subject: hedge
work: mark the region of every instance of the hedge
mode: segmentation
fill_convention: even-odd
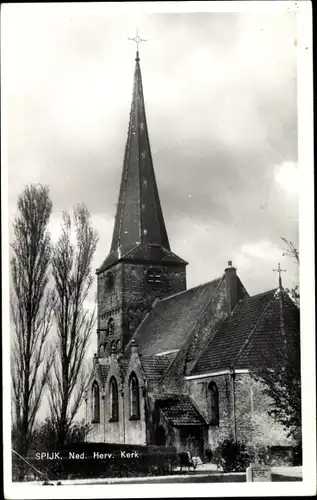
[[[139,476],[162,475],[171,474],[177,464],[178,458],[175,448],[168,448],[161,446],[149,446],[103,443],[77,443],[59,450],[59,458],[36,458],[36,452],[30,452],[27,459],[34,467],[40,471],[50,480],[81,478],[132,477]],[[19,480],[19,472],[23,461],[17,457],[13,457],[13,481]],[[33,479],[44,479],[42,475],[32,471]],[[70,454],[78,454],[80,458],[71,458]],[[110,455],[106,459],[100,455]],[[57,450],[51,450],[50,456]],[[99,458],[96,457],[99,452]],[[30,466],[28,470],[32,470]]]
[[[212,451],[211,461],[225,472],[244,472],[251,463],[257,463],[271,466],[294,466],[301,465],[302,457],[301,446],[280,446],[246,445],[242,442],[236,441],[236,442],[231,439],[227,439],[219,441],[216,449]]]

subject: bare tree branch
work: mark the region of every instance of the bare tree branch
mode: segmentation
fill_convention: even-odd
[[[288,241],[285,237],[281,237],[282,241],[284,242],[286,246],[287,247],[283,249],[283,256],[288,256],[293,258],[293,262],[299,266],[300,263],[299,252],[298,248],[289,240]],[[299,308],[300,306],[300,293],[299,286],[298,284],[293,287],[294,288],[288,289],[287,290],[287,291],[294,302]]]
[[[284,237],[281,237],[282,241],[286,244],[286,248],[283,249],[283,256],[290,256],[294,258],[296,263],[299,264],[299,252],[298,250],[292,242],[288,240]]]

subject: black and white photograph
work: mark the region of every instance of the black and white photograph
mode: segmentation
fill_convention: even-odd
[[[2,253],[3,409],[5,498],[77,498],[300,495],[316,493],[316,482],[313,162],[312,25],[311,2],[229,2],[49,3],[3,4],[1,20]]]

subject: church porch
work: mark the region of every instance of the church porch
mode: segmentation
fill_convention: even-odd
[[[154,417],[152,425],[153,427],[152,438],[153,444],[167,446],[174,446],[178,452],[190,452],[192,456],[199,456],[202,460],[204,456],[204,449],[208,441],[208,426],[204,418],[188,395],[167,394],[161,395],[151,395],[154,402]]]

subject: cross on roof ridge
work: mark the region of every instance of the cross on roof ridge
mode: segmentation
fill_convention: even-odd
[[[282,286],[282,281],[281,274],[282,272],[286,272],[286,270],[285,269],[281,269],[280,265],[280,261],[278,264],[278,268],[277,269],[273,269],[273,272],[278,272],[279,276],[279,289],[280,289],[284,288]]]

